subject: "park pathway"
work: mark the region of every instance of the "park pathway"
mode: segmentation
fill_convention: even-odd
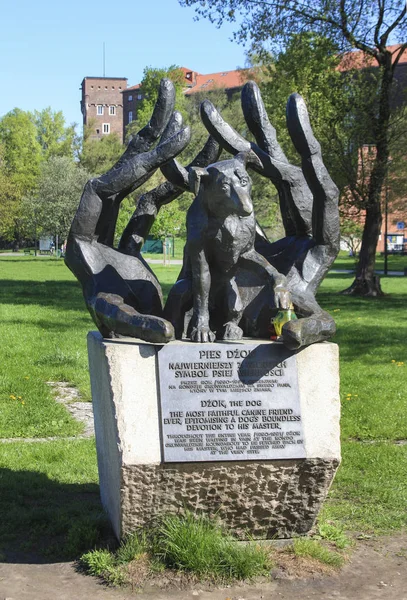
[[[72,563],[38,564],[23,563],[19,564],[0,563],[0,600],[264,600],[407,600],[407,532],[393,537],[369,539],[359,542],[350,559],[341,571],[330,576],[287,579],[280,573],[275,574],[276,578],[270,582],[235,586],[218,589],[210,589],[197,585],[190,589],[147,589],[137,594],[129,590],[106,588],[95,578],[79,574]]]

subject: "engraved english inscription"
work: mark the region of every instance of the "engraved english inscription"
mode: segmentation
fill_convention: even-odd
[[[164,462],[179,462],[300,458],[305,457],[298,390],[298,382],[295,356],[280,344],[264,343],[219,343],[213,344],[174,343],[165,346],[158,352]]]

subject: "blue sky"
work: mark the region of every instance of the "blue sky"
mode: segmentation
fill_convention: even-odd
[[[207,21],[194,21],[194,9],[180,7],[177,0],[64,0],[19,0],[12,2],[3,2],[1,10],[0,69],[2,80],[0,99],[0,117],[16,106],[27,111],[51,106],[53,110],[62,110],[67,122],[81,123],[79,87],[84,76],[103,76],[103,41],[106,45],[106,76],[128,77],[128,85],[134,85],[140,81],[145,66],[164,67],[175,64],[205,73],[234,69],[245,64],[245,48],[230,41],[232,30],[228,25],[219,30]]]

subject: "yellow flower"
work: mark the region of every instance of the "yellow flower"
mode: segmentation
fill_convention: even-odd
[[[28,380],[30,377],[29,376],[25,376],[24,379]]]
[[[17,396],[19,397],[17,398],[21,400],[23,398],[21,396]]]
[[[391,361],[392,363],[396,363],[396,360],[392,359]]]
[[[13,395],[10,395],[11,400],[12,399],[16,399],[17,398]]]
[[[338,309],[333,309],[333,312],[337,312],[341,310],[342,309],[336,308]]]
[[[398,362],[397,361],[397,366],[403,366],[404,364],[404,362],[400,362],[402,361]]]
[[[25,401],[24,400],[20,403],[23,405],[25,405]]]

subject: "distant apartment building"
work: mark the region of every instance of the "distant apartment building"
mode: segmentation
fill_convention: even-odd
[[[81,101],[81,109],[83,117],[83,126],[90,126],[90,135],[91,139],[100,139],[105,135],[113,133],[117,133],[122,140],[123,134],[123,98],[122,93],[127,87],[127,78],[119,77],[107,78],[109,77],[85,77],[82,82],[81,87],[82,96]]]

